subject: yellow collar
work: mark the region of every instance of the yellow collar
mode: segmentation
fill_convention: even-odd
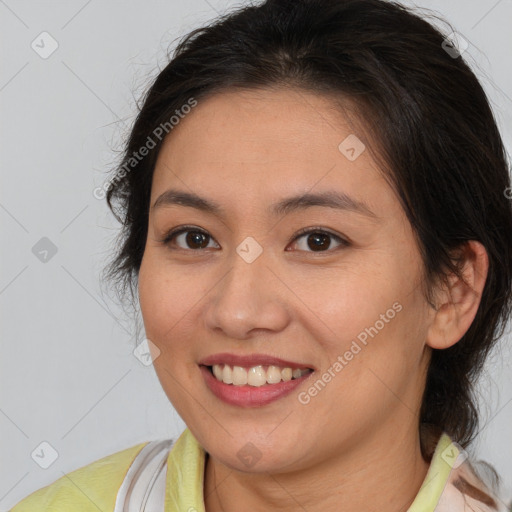
[[[170,451],[167,463],[167,473],[165,503],[165,512],[205,512],[204,503],[204,487],[205,451],[187,427],[180,436]]]
[[[459,454],[459,450],[452,442],[449,436],[444,432],[440,438],[435,449],[427,474],[417,495],[407,512],[427,512],[434,511],[448,480],[453,465]]]

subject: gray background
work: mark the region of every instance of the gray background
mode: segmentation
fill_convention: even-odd
[[[137,336],[131,321],[101,288],[98,276],[110,250],[118,227],[103,201],[94,198],[92,190],[102,184],[136,112],[134,100],[165,63],[166,48],[173,40],[239,3],[217,0],[157,1],[56,1],[0,0],[1,68],[0,84],[2,157],[1,164],[0,216],[2,252],[0,283],[1,346],[0,371],[0,511],[6,511],[27,494],[94,460],[144,441],[178,436],[185,426],[163,393],[151,366],[144,366],[131,352],[144,335]],[[470,44],[464,56],[475,69],[491,99],[509,154],[512,129],[512,29],[512,0],[426,0],[418,4],[443,14]],[[480,386],[483,431],[474,447],[475,454],[494,465],[512,490],[512,416],[511,339],[509,334],[490,360]],[[45,470],[30,456],[46,440],[58,453],[58,458]],[[30,45],[46,30],[60,46],[45,60]],[[47,237],[58,252],[38,253],[48,247]],[[45,38],[44,51],[50,50],[51,40]]]

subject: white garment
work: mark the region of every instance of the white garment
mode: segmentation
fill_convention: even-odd
[[[164,512],[165,502],[167,459],[171,448],[174,443],[173,439],[150,441],[138,454],[132,463],[118,492],[115,505],[114,512]]]

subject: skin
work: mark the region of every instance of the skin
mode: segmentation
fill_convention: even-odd
[[[153,177],[147,241],[139,276],[139,294],[146,335],[161,351],[153,366],[170,401],[207,453],[204,487],[206,512],[243,510],[317,511],[406,510],[415,498],[429,467],[421,456],[418,428],[420,404],[432,348],[445,348],[457,342],[468,329],[476,313],[488,266],[485,250],[477,241],[467,244],[465,273],[469,286],[453,278],[450,289],[439,286],[435,294],[437,310],[427,304],[421,288],[423,266],[410,224],[396,198],[367,149],[352,162],[337,147],[355,128],[329,98],[302,91],[281,88],[219,93],[202,101],[168,135],[160,152]],[[197,363],[204,357],[220,352],[269,354],[316,368],[316,374],[288,396],[263,407],[243,408],[227,404],[215,397],[205,383]],[[275,217],[266,212],[270,205],[290,195],[334,190],[366,203],[376,216],[318,206]],[[297,398],[349,348],[360,332],[373,325],[396,301],[403,307],[306,406]],[[169,187],[192,192],[220,203],[227,214],[219,217],[184,205],[151,206]],[[203,249],[187,243],[184,234],[165,245],[162,240],[172,228],[186,224],[208,232]],[[331,237],[317,252],[308,245],[308,235],[294,236],[300,228],[320,227],[350,242],[347,247]],[[235,250],[250,235],[264,250],[256,260],[248,264]],[[250,441],[262,457],[248,469],[236,453]],[[356,135],[369,146],[362,132]]]

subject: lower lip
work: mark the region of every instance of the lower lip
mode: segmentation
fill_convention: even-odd
[[[265,405],[284,397],[289,394],[299,386],[315,372],[311,372],[299,378],[281,382],[276,384],[267,384],[259,387],[247,385],[238,386],[226,384],[218,380],[210,371],[208,367],[200,365],[200,368],[206,383],[215,396],[229,404],[244,407],[256,407]]]

